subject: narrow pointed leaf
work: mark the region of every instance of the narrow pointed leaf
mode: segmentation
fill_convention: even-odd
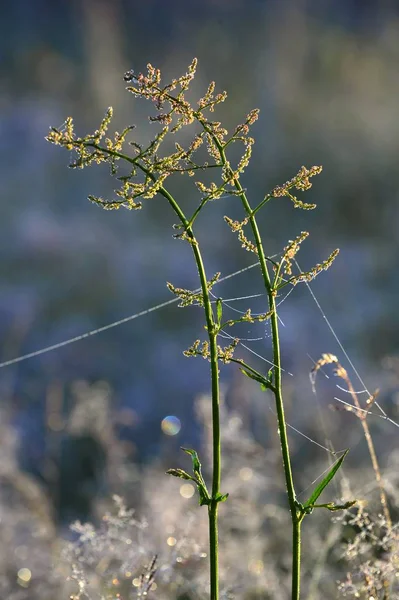
[[[206,489],[203,485],[197,484],[199,495],[199,505],[201,506],[205,505],[209,505],[210,501],[210,498]]]
[[[268,389],[272,389],[270,382],[262,382],[260,385],[262,391],[267,391]]]
[[[183,448],[180,448],[185,452],[191,456],[192,461],[192,465],[194,473],[201,475],[201,464],[199,460],[197,452],[195,450],[181,447]]]
[[[357,500],[353,500],[345,503],[341,505],[336,504],[332,502],[325,504],[316,504],[311,507],[313,508],[325,508],[332,512],[341,510],[345,510],[350,508],[356,504]]]
[[[345,458],[349,451],[350,450],[346,450],[340,458],[330,470],[320,483],[315,489],[308,500],[303,507],[309,508],[313,505],[333,478],[342,465]]]
[[[246,376],[256,381],[261,384],[265,385],[266,380],[265,379],[265,378],[261,376],[246,370],[242,368],[240,368],[240,371]]]
[[[221,298],[219,298],[216,300],[217,318],[217,322],[220,327],[223,311],[223,307]]]
[[[220,492],[218,495],[217,493],[216,500],[218,502],[225,502],[227,499],[229,495],[229,493],[221,494]]]
[[[253,373],[242,368],[240,368],[240,371],[246,376],[258,382],[260,385],[262,391],[266,391],[268,389],[273,389],[273,387],[270,381],[263,376]]]
[[[192,481],[197,482],[195,478],[183,470],[178,468],[175,469],[173,468],[166,470],[166,473],[176,477]]]

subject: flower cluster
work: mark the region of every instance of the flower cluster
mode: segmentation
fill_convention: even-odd
[[[202,306],[204,305],[204,301],[202,291],[192,291],[187,289],[175,287],[174,285],[167,281],[167,286],[170,291],[174,294],[179,297],[181,301],[178,307],[183,307],[195,304]],[[208,292],[212,289],[212,287],[216,284],[220,277],[221,273],[217,272],[206,284]]]
[[[284,266],[284,273],[287,275],[292,275],[292,261],[295,257],[300,248],[301,243],[309,236],[309,232],[303,231],[294,240],[290,240],[288,245],[284,248],[283,252],[283,256],[281,262]]]
[[[107,210],[115,210],[123,207],[129,209],[140,209],[142,205],[141,199],[150,199],[159,194],[169,197],[164,187],[168,177],[175,173],[194,175],[196,171],[202,171],[216,167],[220,168],[221,182],[205,183],[199,180],[195,183],[203,196],[200,204],[189,221],[191,226],[206,202],[228,195],[242,195],[242,190],[238,185],[239,178],[249,164],[254,139],[248,135],[250,127],[258,119],[258,109],[252,110],[230,136],[220,122],[209,118],[206,113],[213,113],[216,107],[227,99],[227,92],[215,93],[215,82],[210,83],[204,95],[193,106],[185,96],[196,74],[197,60],[193,59],[185,74],[165,85],[161,83],[161,71],[148,63],[146,73],[136,73],[132,70],[125,73],[124,80],[128,85],[126,89],[137,97],[152,101],[156,113],[149,117],[150,122],[157,123],[162,127],[146,146],[133,140],[127,141],[127,136],[135,127],[130,126],[111,137],[106,136],[113,114],[112,107],[108,109],[98,129],[91,134],[81,137],[75,135],[73,119],[69,116],[62,128],[51,128],[46,140],[73,152],[76,157],[69,166],[76,168],[83,168],[92,164],[109,163],[112,173],[122,184],[115,192],[117,197],[111,201],[91,194],[89,200]],[[202,127],[184,149],[176,139],[174,151],[161,155],[161,146],[169,134],[175,134],[182,128],[190,125],[195,121]],[[244,144],[244,151],[236,166],[232,166],[225,153],[227,147],[238,142]],[[204,144],[210,160],[196,160],[196,154]],[[129,170],[128,174],[118,175],[118,167],[121,160]],[[256,251],[241,233],[241,242],[249,250]],[[195,243],[192,237],[184,232],[176,237]],[[128,151],[123,149],[128,144]]]
[[[310,189],[312,185],[310,178],[321,173],[323,167],[319,166],[314,166],[309,169],[303,166],[302,166],[298,173],[290,180],[280,186],[276,186],[271,193],[271,196],[276,197],[288,196],[294,204],[295,208],[300,208],[306,210],[311,210],[317,207],[315,204],[309,204],[301,201],[295,196],[290,193],[290,189],[294,188],[300,191],[304,191]]]
[[[202,342],[202,345],[200,339],[197,339],[187,350],[183,351],[184,356],[189,357],[201,356],[207,360],[210,356],[209,343],[207,340]]]
[[[227,321],[223,323],[222,327],[234,325],[238,323],[246,323],[263,322],[269,319],[273,314],[273,310],[263,313],[252,315],[250,307],[240,318],[236,319],[232,319]]]
[[[258,250],[255,244],[247,238],[243,230],[244,226],[248,224],[249,219],[247,218],[240,222],[232,219],[225,215],[224,220],[229,226],[233,232],[238,232],[238,239],[240,242],[242,248],[249,252],[258,253]]]
[[[184,356],[189,357],[201,356],[207,361],[210,357],[209,342],[204,340],[201,344],[201,340],[197,339],[188,349],[183,352]],[[239,338],[234,338],[231,343],[224,348],[218,345],[218,359],[225,364],[228,364],[233,358],[234,352],[239,343]]]
[[[234,338],[231,343],[232,344],[225,346],[223,349],[222,347],[218,345],[218,359],[225,364],[228,364],[233,358],[235,349],[238,345],[239,344],[239,340],[238,338]]]
[[[329,256],[328,258],[321,263],[316,264],[313,268],[306,272],[303,272],[296,276],[292,277],[289,281],[292,285],[302,282],[309,282],[319,275],[322,271],[326,271],[332,264],[339,253],[339,249],[335,249]]]

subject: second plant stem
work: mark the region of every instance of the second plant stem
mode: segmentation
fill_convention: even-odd
[[[300,594],[301,526],[304,515],[297,506],[296,496],[293,479],[282,391],[281,362],[278,317],[276,303],[276,291],[273,287],[269,274],[261,236],[258,228],[256,219],[245,192],[239,180],[234,177],[234,185],[242,202],[245,213],[248,219],[253,233],[263,280],[268,299],[269,309],[272,313],[271,320],[274,374],[274,392],[283,465],[292,524],[292,600],[299,600]],[[197,114],[198,121],[211,137],[218,151],[223,167],[229,168],[223,145],[204,120]]]
[[[175,199],[165,188],[161,187],[159,192],[166,198],[183,225],[190,239],[195,260],[199,275],[203,299],[206,322],[206,327],[208,332],[210,356],[211,374],[212,412],[213,463],[212,476],[212,496],[208,507],[210,562],[210,600],[218,600],[219,596],[218,536],[218,502],[217,498],[220,493],[221,473],[221,446],[220,423],[220,395],[217,338],[217,331],[207,284],[206,274],[201,253],[190,224]]]
[[[206,327],[208,332],[211,370],[212,422],[213,457],[212,480],[212,496],[208,507],[209,529],[210,565],[210,600],[219,600],[218,541],[218,502],[217,498],[220,493],[221,473],[221,447],[220,424],[220,396],[218,358],[217,337],[218,332],[216,326],[209,294],[205,269],[198,243],[194,236],[191,224],[186,217],[179,204],[166,188],[161,185],[158,191],[168,202],[183,226],[190,240],[200,280],[206,321]],[[152,172],[134,158],[120,152],[114,151],[91,142],[87,145],[134,165],[144,172],[155,184],[156,178]]]
[[[301,534],[301,525],[304,515],[298,510],[292,472],[282,391],[282,375],[278,319],[276,303],[276,294],[271,281],[261,238],[256,219],[252,210],[246,194],[239,181],[235,180],[235,186],[240,197],[254,236],[258,257],[265,289],[268,297],[269,309],[272,313],[271,318],[271,325],[273,352],[274,378],[274,392],[278,425],[278,432],[280,440],[282,459],[292,524],[292,600],[299,600],[300,594]],[[219,144],[219,150],[222,162],[226,165],[226,157],[223,149]]]
[[[250,223],[255,240],[263,279],[269,302],[269,310],[272,311],[271,322],[272,341],[273,349],[274,379],[273,383],[278,425],[278,430],[282,454],[282,460],[286,483],[287,493],[291,516],[293,537],[292,538],[292,600],[299,600],[300,592],[301,533],[301,525],[303,518],[297,507],[295,490],[294,486],[284,407],[282,391],[282,375],[278,317],[274,291],[271,282],[261,238],[255,217],[251,213],[251,208],[244,192],[241,188],[241,197],[245,211],[250,217]]]
[[[256,219],[244,190],[238,180],[234,178],[234,184],[243,205],[245,213],[248,218],[253,233],[263,280],[268,299],[269,309],[272,313],[271,322],[274,374],[274,390],[278,427],[287,492],[292,524],[292,600],[299,600],[300,595],[301,527],[304,514],[298,509],[293,479],[283,399],[282,390],[282,375],[278,319],[276,303],[276,292],[273,288],[268,269],[262,242]],[[225,153],[224,148],[217,138],[208,131],[212,137],[220,155],[221,161],[224,166],[228,164]],[[206,130],[206,125],[202,124]]]
[[[260,235],[255,218],[251,215],[250,222],[256,244],[263,278],[268,297],[270,311],[272,311],[271,322],[271,327],[273,350],[274,376],[274,392],[282,459],[292,524],[292,600],[299,600],[300,592],[301,535],[301,525],[304,515],[298,510],[292,472],[290,453],[287,432],[282,390],[282,373],[278,318],[274,291],[272,287]],[[244,192],[242,199],[247,215],[252,211]]]

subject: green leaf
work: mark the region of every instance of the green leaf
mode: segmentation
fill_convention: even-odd
[[[260,385],[262,391],[266,391],[268,389],[273,389],[271,382],[263,376],[259,374],[254,373],[250,371],[245,370],[244,368],[240,368],[240,371],[246,376],[258,382]]]
[[[336,504],[332,502],[325,504],[318,504],[312,505],[311,509],[312,508],[326,508],[330,511],[332,512],[340,510],[345,510],[350,508],[356,504],[357,500],[353,500],[345,503],[341,505]]]
[[[265,378],[261,376],[246,370],[243,368],[238,369],[246,376],[258,382],[259,383],[264,385],[266,380],[265,379]]]
[[[273,389],[271,383],[269,382],[262,382],[260,385],[262,391],[267,391],[269,389]]]
[[[344,453],[330,470],[313,492],[306,503],[304,504],[304,508],[312,508],[316,501],[333,478],[342,465],[345,458],[349,451],[349,449],[344,452]]]
[[[220,327],[223,311],[222,299],[220,298],[219,297],[216,301],[217,317],[217,323],[219,327]]]
[[[225,494],[218,493],[215,498],[216,502],[225,502],[227,499],[229,495],[229,493],[225,493]]]
[[[182,447],[181,449],[185,452],[191,456],[192,461],[192,465],[194,473],[199,474],[202,479],[201,470],[201,464],[199,460],[197,452],[195,450]]]
[[[197,452],[195,450],[182,447],[181,449],[185,452],[191,456],[194,476],[190,479],[196,483],[199,495],[199,503],[202,507],[202,505],[209,505],[210,501],[210,497],[204,480],[202,475],[201,468],[201,464],[199,460]]]
[[[197,480],[194,477],[183,470],[179,468],[174,469],[173,468],[166,470],[166,473],[176,477],[181,478],[187,480],[193,481],[197,484]]]
[[[201,506],[210,504],[210,498],[208,493],[206,489],[203,485],[197,483],[198,490],[199,494],[199,505]]]

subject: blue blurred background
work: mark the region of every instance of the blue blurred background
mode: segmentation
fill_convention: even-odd
[[[129,69],[144,70],[148,61],[162,70],[165,81],[183,74],[194,56],[200,60],[193,91],[200,97],[211,79],[230,94],[217,116],[230,127],[240,123],[251,108],[259,107],[262,113],[252,133],[256,139],[253,161],[243,180],[255,205],[268,190],[292,177],[302,165],[322,164],[325,168],[303,200],[318,203],[317,211],[301,213],[280,198],[260,218],[268,254],[276,253],[304,228],[312,233],[299,256],[302,266],[311,267],[338,246],[342,251],[333,268],[314,283],[315,292],[344,345],[372,388],[384,382],[384,360],[398,352],[398,273],[399,13],[397,2],[214,0],[189,1],[133,0],[16,0],[0,4],[0,245],[1,249],[0,302],[1,361],[5,361],[105,325],[171,298],[164,282],[195,289],[199,284],[188,247],[172,238],[173,217],[161,197],[147,202],[141,212],[104,212],[85,200],[89,193],[110,197],[115,186],[106,169],[67,170],[68,154],[44,141],[50,126],[60,126],[68,115],[74,116],[79,134],[95,130],[109,105],[114,107],[116,129],[131,123],[139,124],[141,141],[154,134],[146,119],[149,107],[126,92],[122,74]],[[95,495],[111,438],[117,439],[126,461],[143,462],[174,454],[180,444],[197,445],[200,434],[193,412],[193,398],[208,391],[207,363],[184,358],[182,352],[201,332],[201,314],[196,308],[178,309],[176,304],[90,338],[0,370],[1,402],[5,419],[17,433],[19,466],[42,482],[62,521],[90,515],[91,503],[67,498],[72,482],[94,481],[89,494]],[[306,289],[298,287],[282,307],[284,360],[304,408],[292,418],[302,427],[312,401],[307,375],[312,365],[307,353],[316,359],[322,351],[340,352]],[[214,202],[200,227],[208,274],[220,270],[223,276],[252,263],[222,220],[223,214],[236,215],[235,198]],[[72,422],[82,393],[86,400],[89,384],[98,385],[107,408],[103,421],[96,407],[82,428]],[[253,269],[219,287],[217,293],[229,298],[263,291]],[[167,415],[175,415],[182,424],[177,440],[162,433],[161,422]],[[232,367],[221,373],[227,390],[239,379]],[[270,359],[268,339],[254,349]],[[390,385],[384,389],[387,411],[393,403]],[[194,195],[185,200],[194,207],[198,200]]]

